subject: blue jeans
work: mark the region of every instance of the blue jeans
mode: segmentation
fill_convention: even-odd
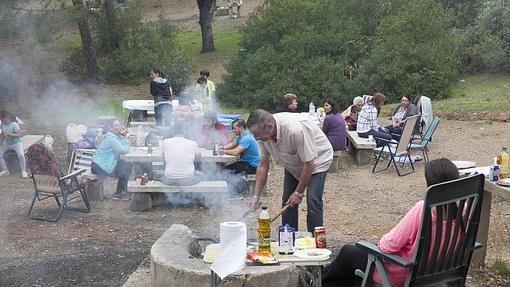
[[[402,134],[403,130],[403,128],[399,126],[397,127],[392,126],[394,125],[389,125],[385,127],[389,132],[393,139],[397,140],[397,142],[400,138]]]
[[[118,178],[117,186],[115,193],[119,194],[123,192],[127,192],[127,186],[130,174],[131,174],[133,163],[129,162],[119,159],[116,166],[114,170],[111,174],[103,170],[99,165],[94,162],[91,163],[91,172],[96,175],[102,178],[107,177]]]
[[[323,226],[323,200],[322,200],[327,172],[328,171],[312,174],[308,184],[305,198],[307,203],[307,230],[313,233],[314,227]],[[299,182],[292,174],[285,169],[284,183],[284,187],[282,199],[282,206],[284,206],[290,196],[295,190]],[[290,226],[298,230],[298,207],[290,208],[282,214],[282,225],[288,224]]]
[[[377,131],[373,129],[372,129],[367,132],[363,133],[359,133],[358,131],[358,135],[363,138],[368,138],[369,135],[372,135],[376,141],[377,143],[377,147],[383,146],[383,142],[382,144],[377,138],[381,138],[390,141],[392,140],[392,136],[388,133],[380,129]]]
[[[159,125],[169,126],[171,123],[172,109],[172,105],[170,104],[157,104],[159,105],[155,105],[155,111],[156,125],[161,126]]]

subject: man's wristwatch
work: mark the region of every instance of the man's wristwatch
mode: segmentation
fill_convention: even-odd
[[[305,197],[304,196],[304,194],[302,193],[300,193],[296,191],[294,192],[301,198]]]

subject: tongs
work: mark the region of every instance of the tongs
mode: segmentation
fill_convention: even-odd
[[[271,224],[273,222],[283,214],[290,206],[290,204],[286,204],[271,220]]]

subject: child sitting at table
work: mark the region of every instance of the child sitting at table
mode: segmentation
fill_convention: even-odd
[[[193,185],[203,180],[204,176],[200,171],[195,170],[194,162],[198,160],[201,155],[197,143],[184,137],[185,127],[183,123],[178,122],[173,126],[174,137],[163,140],[162,147],[162,152],[165,163],[165,172],[161,182],[168,185],[177,185],[184,186]]]

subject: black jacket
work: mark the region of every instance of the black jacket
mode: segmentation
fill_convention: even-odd
[[[150,82],[150,92],[151,94],[154,98],[155,103],[161,102],[164,101],[171,101],[170,89],[170,85],[168,81],[166,79],[160,78],[156,78]]]

